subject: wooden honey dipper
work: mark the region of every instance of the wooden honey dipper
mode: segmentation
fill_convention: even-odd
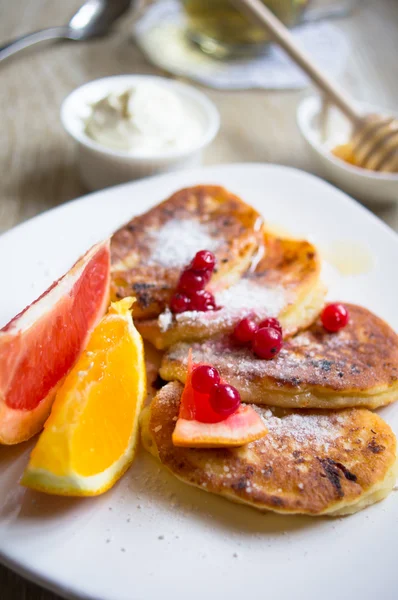
[[[336,105],[352,123],[353,129],[352,138],[350,142],[356,165],[364,168],[386,173],[398,173],[398,119],[392,116],[373,114],[363,114],[354,101],[337,83],[323,73],[307,53],[298,47],[291,33],[282,23],[265,5],[261,0],[231,0],[239,10],[244,12],[258,24],[266,28],[269,34],[306,73],[325,95],[327,99]]]

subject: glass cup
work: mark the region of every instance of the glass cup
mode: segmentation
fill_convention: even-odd
[[[248,17],[235,8],[230,0],[180,0],[188,20],[188,36],[194,42],[206,53],[218,58],[250,56],[265,52],[270,38],[265,30],[251,21]],[[291,27],[298,22],[309,0],[262,0],[286,26]]]

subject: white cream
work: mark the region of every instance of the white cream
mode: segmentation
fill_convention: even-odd
[[[150,82],[142,82],[120,93],[111,93],[92,105],[90,115],[85,122],[85,133],[98,143],[113,149],[126,151],[132,155],[150,156],[154,154],[164,153],[166,155],[168,150],[183,150],[195,145],[203,132],[202,125],[199,118],[194,109],[184,98],[165,86]]]

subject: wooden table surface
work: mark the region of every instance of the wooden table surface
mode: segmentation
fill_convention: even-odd
[[[70,91],[89,80],[119,73],[158,73],[149,65],[130,39],[131,17],[127,17],[119,26],[112,37],[87,43],[63,43],[39,47],[0,65],[0,111],[2,122],[0,138],[0,231],[4,231],[18,223],[54,206],[85,193],[77,174],[73,144],[63,130],[59,120],[59,106]],[[279,92],[253,91],[226,92],[205,90],[220,110],[222,122],[220,134],[206,154],[206,163],[248,161],[265,161],[294,166],[310,172],[316,172],[295,124],[295,112],[298,101],[308,92],[304,90]],[[342,79],[347,88],[358,98],[393,109],[398,110],[398,0],[359,0],[358,7],[351,16],[335,22],[351,42],[351,50]],[[0,0],[0,43],[20,34],[55,24],[64,24],[81,0]],[[27,582],[7,569],[0,566],[0,600],[55,600],[59,597]],[[378,208],[377,214],[398,231],[398,205]]]

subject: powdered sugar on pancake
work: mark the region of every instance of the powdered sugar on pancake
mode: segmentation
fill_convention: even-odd
[[[225,310],[234,313],[244,311],[255,311],[260,316],[276,316],[285,305],[285,293],[282,287],[276,286],[271,288],[266,286],[256,284],[249,279],[241,279],[238,283],[216,295],[217,305],[225,308]]]
[[[317,347],[311,344],[311,350],[305,359],[295,338],[285,344],[277,356],[271,361],[262,360],[255,356],[250,348],[240,348],[231,346],[229,338],[225,337],[218,340],[209,340],[204,342],[201,347],[198,343],[193,345],[193,357],[200,362],[206,359],[213,364],[215,354],[220,358],[220,362],[225,364],[228,370],[233,370],[233,374],[242,388],[247,388],[247,377],[260,379],[264,377],[269,377],[284,383],[288,381],[294,386],[299,388],[301,380],[308,383],[309,372],[317,381],[322,381],[326,388],[331,376],[331,366],[328,361],[317,357]],[[299,390],[298,403],[304,400],[305,394],[304,390]],[[336,364],[333,369],[337,371],[339,367],[343,368],[343,365]],[[310,368],[308,361],[311,361]],[[318,350],[322,350],[321,345]]]
[[[173,320],[173,316],[169,308],[166,308],[164,312],[160,314],[158,318],[158,322],[161,332],[163,332],[167,331],[172,324]]]
[[[281,417],[275,416],[272,410],[260,408],[253,405],[253,407],[260,415],[268,430],[268,436],[261,441],[271,444],[274,448],[283,450],[283,445],[288,441],[296,446],[300,449],[300,446],[308,446],[309,442],[318,448],[328,451],[330,444],[339,437],[346,420],[346,413],[336,413],[333,415],[301,413],[291,413]]]
[[[206,249],[214,252],[220,245],[221,241],[209,235],[207,226],[194,220],[188,219],[172,219],[164,224],[159,230],[151,233],[152,243],[151,253],[147,264],[152,264],[159,265],[166,268],[180,268],[188,265],[198,250]]]
[[[188,311],[175,315],[175,322],[180,325],[187,326],[197,325],[204,326],[211,324],[215,326],[232,327],[240,319],[253,314],[259,319],[271,316],[277,316],[287,303],[286,294],[283,288],[276,286],[271,288],[263,285],[258,285],[249,279],[243,279],[231,287],[216,294],[216,304],[222,308],[215,311],[202,312],[196,311]],[[163,312],[159,319],[159,325],[162,331],[166,331],[171,325],[171,321]]]
[[[169,350],[169,360],[178,360],[182,365],[187,365],[188,347],[192,347],[194,362],[216,364],[221,371],[224,369],[238,380],[242,389],[246,387],[248,378],[256,377],[261,378],[267,376],[278,378],[288,378],[297,372],[297,368],[302,364],[302,357],[298,356],[289,348],[283,347],[277,357],[271,361],[262,360],[255,356],[250,348],[234,346],[227,335],[217,339],[213,338],[200,343],[185,344],[185,343],[177,344]]]

